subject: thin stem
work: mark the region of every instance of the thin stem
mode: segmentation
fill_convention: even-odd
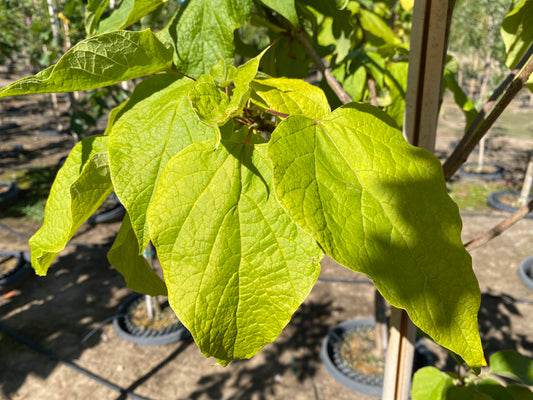
[[[274,115],[281,118],[286,118],[290,116],[291,115],[279,112],[269,109],[265,111],[272,115]]]
[[[469,251],[486,243],[494,238],[498,236],[522,219],[532,211],[533,211],[533,198],[524,206],[520,208],[513,214],[480,236],[472,240],[465,244],[465,248]]]
[[[323,74],[325,78],[327,83],[337,96],[343,104],[346,104],[353,101],[348,94],[342,87],[340,84],[331,73],[329,69],[325,65],[313,46],[312,46],[304,32],[293,29],[291,32],[291,34],[303,47],[307,54],[311,59],[316,68]]]
[[[517,66],[495,92],[491,96],[481,111],[472,123],[456,148],[443,165],[444,173],[446,180],[450,179],[464,162],[475,147],[492,126],[497,119],[526,83],[533,70],[533,43],[522,58]],[[483,119],[485,114],[492,106],[501,93],[503,93],[500,99],[492,109],[486,119]],[[525,63],[525,67],[520,72],[520,70]],[[503,84],[508,83],[508,85]]]

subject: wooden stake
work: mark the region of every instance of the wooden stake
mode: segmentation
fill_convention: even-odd
[[[433,152],[435,145],[437,123],[441,100],[442,79],[447,45],[448,31],[455,0],[416,0],[414,5],[413,24],[411,34],[411,38],[404,124],[404,136],[412,144]],[[390,333],[386,361],[382,400],[407,400],[409,396],[414,352],[414,343],[416,336],[416,328],[405,311],[392,307],[390,319]]]
[[[530,153],[526,173],[524,179],[522,188],[520,196],[520,206],[524,206],[528,203],[529,197],[530,192],[533,185],[533,153]]]

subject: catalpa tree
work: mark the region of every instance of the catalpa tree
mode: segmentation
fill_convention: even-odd
[[[277,337],[315,284],[325,252],[347,268],[366,274],[389,303],[406,310],[415,324],[438,343],[461,356],[472,368],[483,365],[483,353],[477,326],[480,293],[469,256],[460,239],[461,223],[458,208],[447,194],[441,162],[427,151],[407,144],[400,130],[408,64],[402,58],[409,46],[387,24],[382,10],[368,2],[339,1],[193,0],[184,2],[166,27],[155,33],[151,30],[123,30],[165,1],[124,0],[108,18],[100,19],[109,1],[89,1],[86,18],[88,38],[75,45],[53,66],[1,89],[0,96],[86,90],[135,79],[138,83],[130,98],[111,112],[105,134],[84,138],[72,151],[57,176],[48,199],[44,224],[30,241],[33,268],[42,276],[76,231],[113,190],[128,211],[107,258],[133,290],[153,295],[166,294],[177,316],[191,332],[201,351],[224,365],[234,358],[248,358]],[[335,66],[335,74],[357,101],[379,96],[381,108],[353,101],[341,106],[331,89],[324,90],[284,72],[296,62],[307,76],[312,61],[325,72],[328,83],[335,82],[321,64],[319,54]],[[250,20],[278,42],[263,50],[243,42],[237,29]],[[155,246],[164,272],[164,282],[151,270],[141,253],[151,241]],[[244,64],[234,67],[235,48],[241,56],[252,48],[257,50]],[[398,30],[409,15],[399,8]],[[334,21],[346,21],[337,30]]]

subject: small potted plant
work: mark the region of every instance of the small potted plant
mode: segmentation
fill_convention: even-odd
[[[161,301],[161,296],[155,296],[143,295],[139,293],[135,293],[130,296],[118,307],[116,315],[113,321],[113,326],[116,333],[119,337],[142,346],[155,346],[169,344],[190,337],[190,333],[179,320],[171,308],[166,300]],[[150,243],[146,250],[143,254],[151,268],[153,269],[155,253],[153,245]]]

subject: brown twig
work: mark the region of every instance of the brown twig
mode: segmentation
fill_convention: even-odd
[[[331,73],[329,69],[327,68],[318,54],[307,38],[304,32],[293,29],[291,32],[291,34],[303,47],[307,54],[311,59],[316,68],[322,73],[325,78],[327,83],[337,96],[343,104],[346,104],[353,101],[348,94],[342,87],[340,84]]]
[[[533,211],[533,198],[524,206],[520,208],[513,214],[480,236],[470,241],[463,246],[469,251],[486,243],[499,235],[522,219],[532,211]]]
[[[378,105],[377,99],[377,95],[375,85],[375,81],[371,78],[369,78],[367,82],[369,90],[370,96],[370,103],[371,105],[376,106]]]
[[[450,179],[464,162],[475,147],[492,126],[497,119],[526,83],[533,70],[533,43],[517,65],[502,84],[496,90],[491,96],[481,111],[472,123],[456,148],[443,165],[444,173],[446,180]],[[488,116],[484,120],[484,116],[501,94],[500,100],[494,106]]]

